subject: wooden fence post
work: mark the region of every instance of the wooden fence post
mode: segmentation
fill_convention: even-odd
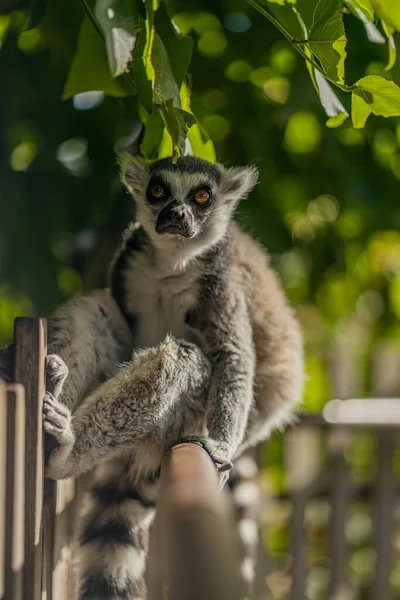
[[[237,600],[241,597],[241,585],[239,575],[239,545],[235,535],[236,529],[229,505],[224,494],[219,492],[215,469],[205,451],[195,444],[181,444],[173,448],[164,458],[161,469],[160,496],[151,545],[150,578],[150,599],[155,600]]]
[[[393,594],[390,579],[391,571],[393,567],[393,534],[395,527],[396,488],[394,465],[396,446],[396,430],[385,428],[377,433],[378,446],[377,459],[377,476],[375,500],[374,531],[374,538],[377,559],[374,580],[370,596],[373,600],[377,599],[392,600]],[[378,348],[373,358],[373,393],[378,397],[392,398],[398,389],[400,379],[399,374],[399,358],[398,351],[389,345]]]
[[[23,594],[24,538],[25,492],[25,422],[26,416],[24,387],[18,384],[8,384],[6,392],[7,411],[6,456],[6,482],[5,527],[6,546],[5,561],[5,600],[23,600]]]
[[[14,329],[14,378],[17,383],[21,383],[25,387],[26,409],[25,439],[26,443],[25,456],[25,556],[24,579],[24,598],[31,600],[40,600],[41,590],[43,492],[43,447],[42,424],[42,404],[45,391],[45,377],[44,368],[47,349],[47,325],[45,320],[34,318],[22,317],[15,320]]]

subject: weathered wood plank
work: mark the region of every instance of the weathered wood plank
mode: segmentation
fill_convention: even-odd
[[[352,487],[347,463],[345,457],[345,452],[351,438],[350,430],[337,426],[329,432],[329,444],[331,464],[331,511],[329,533],[329,539],[331,562],[330,598],[347,598],[350,591],[346,573],[348,551],[345,533],[345,526],[352,493]],[[342,339],[336,340],[330,359],[330,374],[332,391],[335,398],[344,400],[353,397],[357,394],[359,387],[359,352],[355,345],[357,340],[352,340],[350,331]]]
[[[46,351],[46,321],[41,319],[20,317],[15,320],[14,331],[14,348],[15,352],[14,363],[14,378],[17,383],[22,383],[25,389],[26,405],[26,422],[25,426],[26,438],[25,469],[25,557],[24,580],[24,598],[31,600],[40,600],[41,592],[42,525],[43,495],[43,452],[42,419],[42,405],[45,389],[45,375],[44,371]]]
[[[6,393],[6,387],[4,382],[0,378],[0,597],[1,599],[5,598],[5,571],[6,517],[6,480],[7,458],[7,416]]]
[[[7,457],[6,486],[6,573],[5,584],[6,590],[5,597],[9,600],[22,600],[23,596],[24,535],[25,493],[25,420],[26,416],[25,405],[25,395],[23,386],[16,384],[8,384],[7,389]]]
[[[150,578],[150,599],[161,600],[165,598],[164,592],[167,586],[169,590],[169,597],[175,600],[238,600],[241,596],[241,585],[239,579],[238,551],[239,547],[234,524],[225,495],[220,493],[214,467],[207,454],[200,447],[193,444],[182,444],[173,448],[166,456],[162,464],[160,486],[160,498],[154,529],[152,543],[152,556]]]
[[[395,527],[396,490],[394,467],[394,460],[396,448],[396,434],[394,430],[387,429],[378,432],[377,473],[375,502],[374,531],[375,545],[377,560],[374,581],[371,592],[371,598],[390,600],[394,597],[390,581],[390,576],[393,565],[393,534]],[[393,397],[398,391],[400,377],[398,352],[392,345],[378,347],[375,353],[373,361],[373,391],[376,396]]]

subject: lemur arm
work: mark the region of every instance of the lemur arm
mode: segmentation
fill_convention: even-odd
[[[202,438],[196,435],[186,436],[186,441],[198,441],[209,453],[220,470],[227,470],[232,466],[230,462],[243,440],[253,399],[253,387],[255,368],[255,353],[253,345],[251,328],[246,303],[242,293],[239,291],[227,298],[223,305],[219,302],[210,311],[202,323],[202,330],[208,350],[207,354],[212,366],[212,375],[209,389],[207,421],[208,437]]]
[[[209,362],[197,346],[167,336],[166,340],[157,347],[142,351],[134,356],[132,361],[119,369],[115,376],[104,383],[79,406],[72,417],[68,408],[51,393],[47,391],[44,402],[44,430],[56,438],[60,445],[51,453],[46,468],[46,476],[55,479],[77,476],[95,467],[102,458],[124,450],[134,451],[140,441],[153,437],[162,444],[165,427],[166,415],[185,393],[195,397],[204,392],[209,381],[210,371]],[[57,387],[59,395],[63,396],[62,384],[68,382],[68,376]]]
[[[72,411],[90,390],[115,372],[121,362],[129,360],[132,348],[132,336],[116,302],[107,290],[99,290],[88,295],[71,300],[60,306],[49,320],[48,329],[48,362],[52,364],[49,370],[50,376],[63,383],[63,392],[59,400]],[[0,376],[7,381],[13,381],[13,344],[0,349]],[[63,373],[66,364],[70,376],[65,380]],[[47,389],[53,388],[53,383],[48,374]],[[62,362],[58,361],[55,355],[62,358]],[[56,368],[61,368],[60,373]]]
[[[128,327],[114,299],[107,290],[99,290],[88,295],[71,300],[57,309],[49,322],[48,335],[48,362],[52,363],[47,375],[47,390],[52,388],[51,378],[63,381],[62,392],[59,398],[70,410],[74,410],[81,400],[98,384],[115,373],[120,363],[129,360],[132,348],[132,337]],[[57,359],[53,360],[53,355],[59,356],[68,368],[69,376],[63,378],[57,370],[58,363]],[[59,396],[56,389],[55,395]]]

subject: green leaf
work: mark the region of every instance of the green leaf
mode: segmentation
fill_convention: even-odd
[[[109,71],[104,43],[90,19],[85,15],[80,30],[78,40],[77,50],[63,91],[62,98],[66,99],[76,94],[87,91],[94,90],[104,91],[108,95],[119,97],[129,96],[135,93],[135,89],[126,82],[123,77],[115,79],[112,78]]]
[[[394,27],[398,31],[400,31],[400,3],[396,0],[371,0],[375,11],[384,22],[388,25]]]
[[[373,113],[376,115],[387,117],[400,116],[400,89],[393,81],[389,81],[379,76],[372,75],[360,79],[356,84],[352,94],[352,120],[354,128],[361,128],[364,126],[369,114]]]
[[[208,161],[212,163],[216,162],[216,155],[213,143],[205,130],[201,127],[199,123],[194,123],[188,131],[189,149],[193,155]],[[182,107],[187,112],[191,113],[191,91],[187,83],[183,81],[180,92]]]
[[[32,0],[31,4],[29,20],[28,24],[26,29],[29,30],[37,26],[43,18],[45,14],[48,3],[48,0]]]
[[[208,135],[202,127],[198,124],[194,124],[188,131],[188,136],[191,148],[193,155],[197,157],[212,163],[216,163],[216,155],[214,146],[212,141]]]
[[[271,21],[307,60],[311,60],[315,66],[333,83],[340,85],[344,88],[344,66],[346,55],[346,39],[341,10],[342,6],[340,0],[318,0],[314,2],[307,0],[298,0],[292,3],[287,2],[283,6],[267,0],[247,0],[249,4],[255,8]]]
[[[173,147],[173,155],[175,159],[179,154],[183,152],[188,130],[191,126],[195,124],[197,121],[194,115],[174,106],[172,100],[167,100],[160,108],[161,115],[167,130],[172,139]]]
[[[360,18],[360,15],[358,11],[361,11],[368,21],[372,22],[374,19],[374,9],[371,0],[344,0],[345,4],[349,6],[356,15]]]
[[[95,9],[95,14],[96,20],[105,38],[108,59],[110,71],[113,77],[120,75],[125,71],[128,64],[131,59],[136,40],[135,29],[137,25],[137,10],[134,4],[131,0],[96,0]]]
[[[339,83],[344,83],[344,64],[346,56],[346,40],[341,8],[341,4],[340,0],[317,0],[316,4],[307,0],[298,0],[294,9],[303,29],[308,48],[320,64],[323,72],[332,80]]]
[[[394,29],[383,21],[382,22],[382,27],[384,31],[388,41],[388,53],[389,53],[387,66],[385,68],[386,71],[390,70],[394,65],[396,61],[397,56],[397,52],[394,37],[393,38]]]
[[[151,160],[157,158],[157,152],[163,136],[164,127],[164,123],[159,110],[155,105],[152,112],[148,117],[145,123],[145,133],[140,148],[140,152],[146,159]]]
[[[346,112],[341,112],[331,117],[326,121],[326,126],[330,128],[335,128],[340,126],[345,122],[348,117],[348,113]]]
[[[162,105],[171,100],[175,106],[180,106],[179,88],[173,74],[167,52],[161,38],[155,33],[151,60],[155,73],[155,77],[153,87],[153,102],[159,105]]]
[[[339,99],[332,89],[324,76],[320,72],[315,69],[311,63],[307,63],[307,67],[308,69],[315,88],[320,98],[321,103],[329,119],[326,123],[328,127],[336,127],[342,124],[348,116],[348,113]]]
[[[145,60],[145,50],[147,46],[147,31],[145,19],[139,17],[139,30],[137,38],[137,42],[133,54],[133,65],[134,63],[133,73],[136,87],[141,103],[149,115],[152,111],[153,106],[152,99],[152,87],[147,75]]]
[[[174,27],[168,14],[165,4],[161,2],[155,16],[155,31],[162,41],[169,58],[170,68],[179,89],[188,70],[192,55],[194,42],[192,38],[184,36]]]

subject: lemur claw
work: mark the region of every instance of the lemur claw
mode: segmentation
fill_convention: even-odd
[[[178,443],[195,443],[204,449],[210,457],[215,466],[220,478],[220,486],[223,487],[229,477],[229,473],[233,466],[233,463],[228,458],[232,453],[231,448],[224,442],[218,442],[206,436],[202,436],[191,434],[180,439]]]
[[[74,437],[71,426],[71,414],[68,408],[56,399],[50,392],[46,392],[43,404],[43,424],[45,432],[52,435],[57,441],[61,445],[73,443]]]

